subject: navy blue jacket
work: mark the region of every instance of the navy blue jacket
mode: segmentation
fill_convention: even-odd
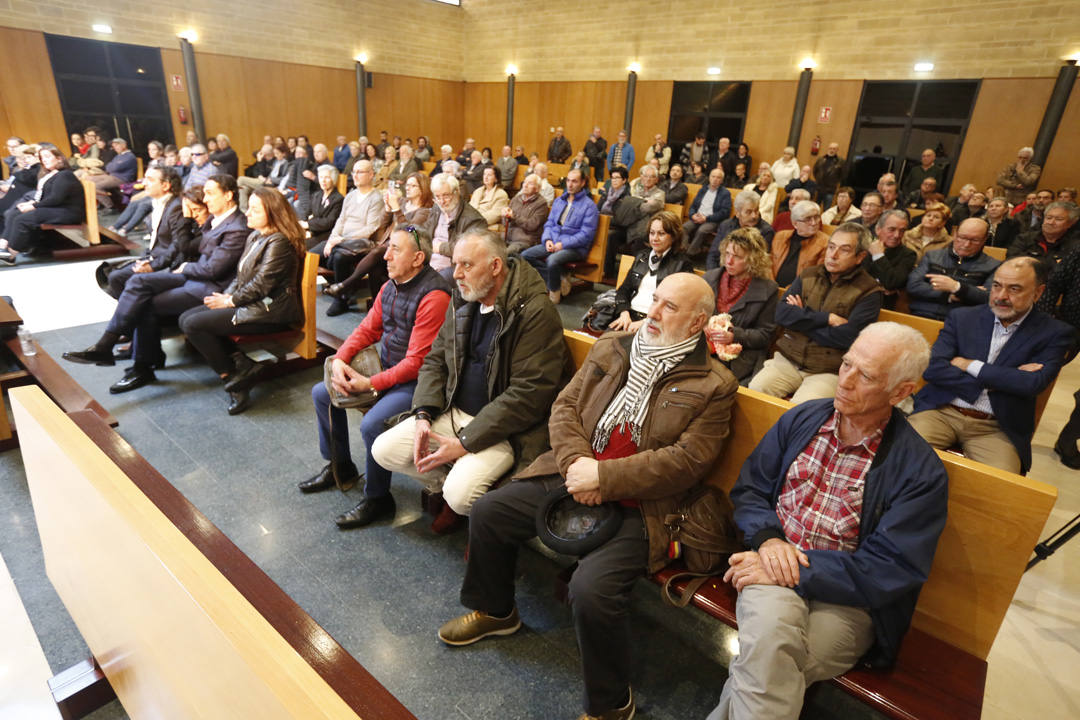
[[[244,214],[237,208],[228,218],[213,228],[211,219],[202,227],[199,248],[199,260],[184,265],[182,274],[190,281],[201,281],[208,293],[219,292],[231,283],[236,274],[236,270],[250,232]]]
[[[706,222],[718,224],[729,218],[731,211],[731,196],[727,188],[722,185],[716,190],[712,208],[708,208],[702,213],[706,215]],[[701,186],[690,207],[689,213],[690,217],[702,210],[700,208],[703,199],[710,188],[708,184]]]
[[[125,183],[130,183],[136,180],[138,168],[136,156],[132,152],[128,151],[117,155],[104,167],[104,171],[108,174],[113,176]]]
[[[944,466],[932,448],[914,431],[901,412],[894,409],[865,481],[858,546],[855,552],[808,550],[809,567],[800,567],[796,592],[802,597],[836,604],[869,608],[876,640],[862,660],[872,666],[887,666],[895,661],[901,641],[910,624],[921,587],[929,575],[939,536],[945,526],[948,496],[947,477]],[[806,401],[786,412],[767,433],[743,465],[731,495],[736,523],[754,550],[770,538],[786,539],[775,508],[789,467],[835,410],[831,399]]]
[[[1036,397],[1055,379],[1074,340],[1073,328],[1033,308],[1014,335],[1007,341],[993,364],[984,365],[977,379],[950,364],[955,356],[986,362],[995,318],[988,304],[975,307],[959,308],[948,315],[933,347],[930,363],[923,377],[927,383],[915,397],[914,412],[933,409],[950,404],[955,397],[972,404],[985,388],[998,424],[1016,448],[1021,464],[1021,473],[1025,475],[1031,465],[1030,441],[1034,431]],[[1042,369],[1034,372],[1019,370],[1020,366],[1028,363],[1042,363]]]

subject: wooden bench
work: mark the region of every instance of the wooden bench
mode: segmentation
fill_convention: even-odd
[[[587,257],[581,262],[567,263],[566,268],[573,276],[587,283],[597,283],[602,281],[604,260],[606,251],[611,217],[606,215],[599,215],[595,237]]]
[[[939,542],[930,576],[922,590],[911,628],[903,642],[896,666],[888,670],[854,669],[830,682],[889,717],[904,720],[916,718],[975,719],[980,717],[986,674],[986,659],[1057,495],[1057,488],[953,455],[939,452],[950,478],[948,522]],[[723,454],[705,481],[727,491],[732,487],[745,460],[768,429],[792,404],[745,388],[739,388],[730,424],[731,432]],[[691,601],[695,606],[735,628],[735,591],[718,577],[702,586]],[[580,365],[595,339],[577,331],[564,332],[574,360]],[[663,583],[675,570],[667,568],[652,579]]]
[[[52,719],[61,720],[61,716],[49,691],[48,682],[52,674],[37,636],[2,557],[0,557],[0,615],[4,620],[4,641],[0,645],[0,666],[6,669],[0,675],[0,695],[6,708],[13,713],[10,717]]]
[[[23,439],[22,456],[49,579],[130,717],[342,718],[405,720],[415,718],[383,686],[125,441],[90,412],[65,414],[36,388],[20,388],[12,392],[12,402]]]
[[[982,249],[984,253],[1000,262],[1004,262],[1006,260],[1007,248],[1003,247],[998,247],[986,246]]]
[[[422,164],[422,172],[426,174],[430,175],[431,171],[436,167],[437,163],[434,161],[427,161]]]
[[[45,231],[53,231],[70,241],[75,246],[70,248],[58,248],[53,251],[53,257],[59,260],[110,257],[128,254],[132,251],[142,249],[139,244],[116,233],[104,231],[99,226],[97,207],[97,188],[90,180],[80,179],[84,194],[85,219],[83,223],[67,225],[41,224],[41,229]],[[103,234],[112,242],[102,243],[101,238]]]

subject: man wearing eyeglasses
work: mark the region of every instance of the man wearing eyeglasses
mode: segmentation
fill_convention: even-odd
[[[943,321],[955,308],[987,304],[994,272],[1001,262],[983,253],[989,227],[986,221],[978,218],[969,218],[961,223],[951,244],[926,253],[908,277],[907,290],[911,314]]]
[[[209,177],[216,174],[217,170],[213,164],[209,161],[209,156],[205,145],[197,144],[191,147],[192,166],[184,182],[184,189],[186,190],[195,186],[203,186]]]
[[[8,155],[3,158],[3,162],[8,166],[8,176],[12,176],[17,169],[16,149],[25,144],[21,138],[13,136],[8,138],[6,142]]]

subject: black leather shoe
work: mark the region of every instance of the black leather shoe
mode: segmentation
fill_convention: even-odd
[[[1054,445],[1054,450],[1058,455],[1061,462],[1067,467],[1080,470],[1080,453],[1076,449],[1076,439],[1074,438],[1064,443],[1060,437]]]
[[[227,409],[228,415],[237,415],[243,412],[250,407],[251,403],[249,391],[245,389],[227,392],[230,398],[230,403]]]
[[[69,361],[84,364],[95,364],[101,366],[112,366],[116,364],[111,350],[101,350],[91,346],[85,350],[79,351],[63,352],[62,358]]]
[[[156,381],[156,377],[151,369],[131,367],[127,370],[121,380],[110,386],[109,391],[113,394],[118,394],[134,390]]]
[[[349,311],[350,307],[346,302],[335,298],[326,312],[327,316],[332,317],[341,315]]]
[[[327,295],[347,303],[349,295],[344,283],[333,283],[325,286],[323,292]]]
[[[254,380],[264,369],[264,364],[254,362],[243,353],[234,353],[233,357],[236,368],[226,379],[224,387],[227,392],[234,392],[250,388]]]
[[[114,360],[131,360],[133,352],[132,345],[129,343],[123,345],[119,345],[114,349],[113,356]]]
[[[392,495],[388,494],[386,496],[375,498],[365,498],[350,511],[338,516],[335,521],[340,529],[348,529],[366,526],[378,520],[393,518],[396,513],[396,505]]]
[[[304,493],[314,493],[333,488],[339,484],[335,481],[332,463],[328,463],[314,476],[298,484],[299,489]],[[355,466],[350,463],[347,467],[341,467],[338,471],[338,477],[340,481],[340,489],[344,491],[350,489],[355,486],[359,479],[359,474]]]

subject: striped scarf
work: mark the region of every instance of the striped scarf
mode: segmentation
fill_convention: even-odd
[[[642,427],[649,410],[648,400],[653,388],[660,378],[667,374],[695,348],[699,340],[699,334],[695,334],[683,341],[670,346],[651,346],[642,341],[643,326],[633,337],[630,355],[630,367],[627,380],[608,406],[598,423],[592,439],[592,447],[596,453],[604,452],[614,428],[627,424],[635,446],[640,444]]]

